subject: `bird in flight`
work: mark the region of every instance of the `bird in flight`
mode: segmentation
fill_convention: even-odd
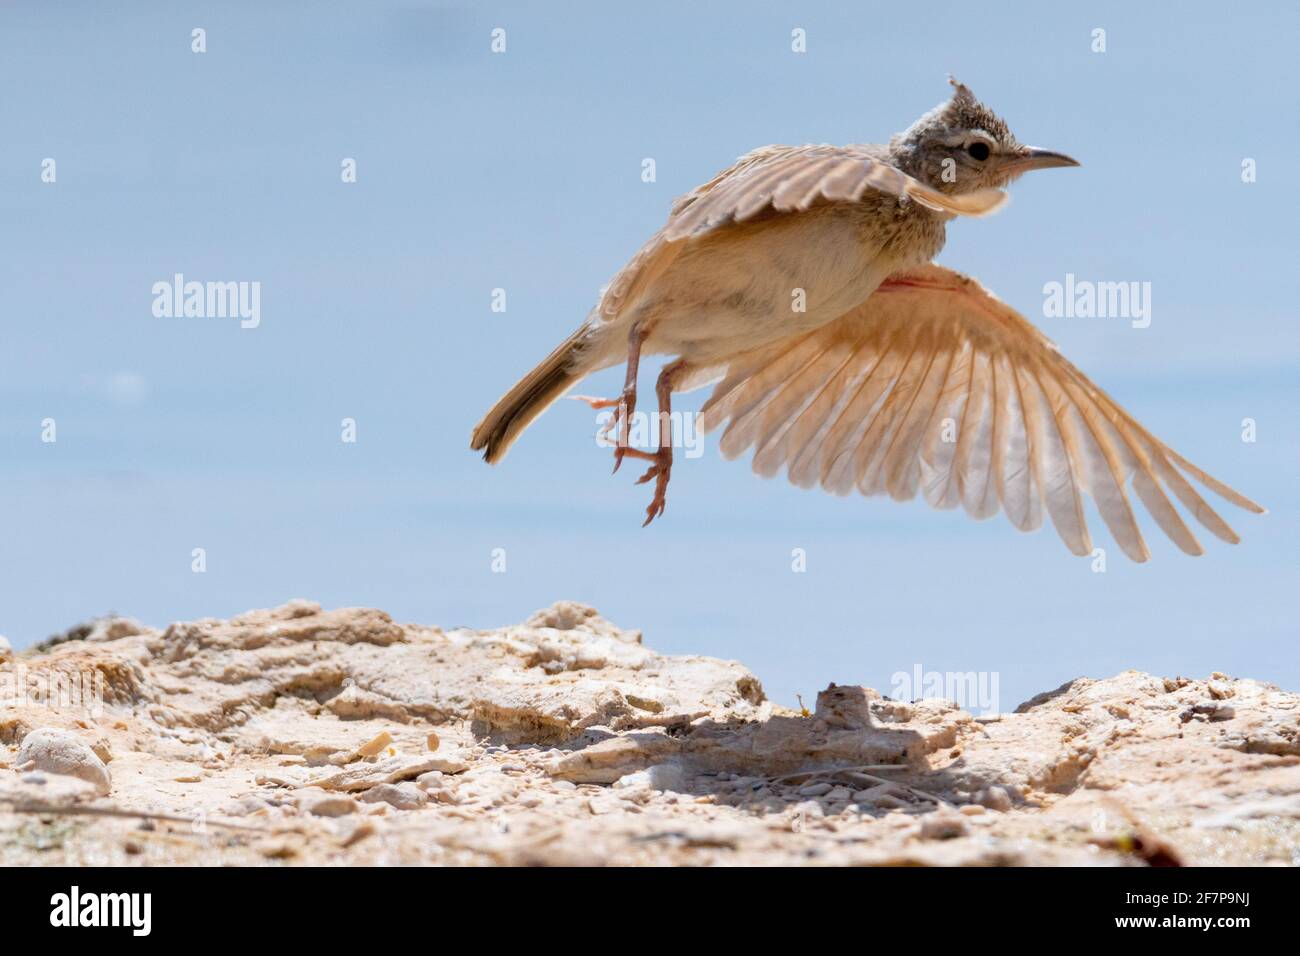
[[[672,462],[671,395],[717,382],[701,413],[704,431],[726,424],[719,448],[730,459],[754,447],[753,470],[767,478],[784,469],[797,486],[910,500],[919,492],[936,508],[962,507],[977,520],[1002,512],[1022,532],[1040,527],[1045,512],[1072,553],[1085,556],[1093,550],[1082,504],[1088,494],[1122,550],[1136,562],[1150,557],[1133,512],[1129,488],[1178,548],[1195,556],[1203,550],[1168,494],[1214,535],[1233,544],[1240,539],[1188,479],[1253,513],[1264,509],[1193,465],[1151,434],[1062,355],[1036,327],[974,280],[931,261],[944,245],[947,223],[958,216],[986,216],[1005,202],[1005,185],[1027,171],[1079,165],[1064,154],[1021,145],[1000,118],[953,79],[954,95],[885,145],[770,146],[758,149],[673,203],[667,222],[613,279],[584,323],[496,404],[474,429],[470,446],[496,464],[533,419],[588,374],[626,362],[625,388],[616,399],[583,398],[596,409],[610,409],[616,471],[626,456],[651,463],[639,482],[655,481],[645,524],[664,513]],[[661,438],[656,452],[629,447],[629,429],[637,404],[638,365],[642,354],[672,355],[656,383]]]

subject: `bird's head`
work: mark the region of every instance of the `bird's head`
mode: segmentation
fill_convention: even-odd
[[[935,189],[950,194],[968,193],[981,189],[1000,189],[1021,174],[1030,170],[1079,165],[1074,159],[1053,151],[1020,145],[1003,120],[976,99],[968,87],[950,78],[954,91],[950,100],[925,114],[907,130],[893,138],[889,147],[901,169]]]

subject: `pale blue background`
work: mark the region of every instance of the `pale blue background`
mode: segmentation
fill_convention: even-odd
[[[379,605],[401,620],[484,626],[512,623],[561,596],[590,602],[662,651],[741,658],[784,703],[838,680],[888,688],[892,672],[911,669],[1000,671],[1003,708],[1078,675],[1104,676],[1126,668],[1199,676],[1216,669],[1300,688],[1297,630],[1297,212],[1300,96],[1293,47],[1300,23],[1294,5],[1180,5],[1177,16],[1120,2],[1070,14],[1041,5],[711,3],[6,3],[0,11],[0,263],[0,630],[20,646],[110,609],[157,624],[311,597],[327,605]],[[1245,542],[1234,549],[1202,533],[1209,554],[1190,560],[1152,532],[1153,562],[1135,567],[1112,546],[1106,575],[1070,555],[1050,528],[1024,537],[1006,525],[875,499],[839,499],[760,479],[714,450],[676,470],[665,521],[640,529],[647,494],[593,445],[591,413],[569,401],[551,410],[495,470],[467,450],[468,431],[489,403],[581,320],[599,288],[663,219],[671,200],[758,144],[881,140],[945,97],[950,70],[1003,113],[1023,140],[1076,154],[1085,166],[1027,177],[999,217],[956,223],[942,257],[1038,318],[1044,283],[1065,277],[1153,282],[1154,322],[1142,332],[1122,320],[1038,319],[1066,353],[1180,452],[1272,509],[1264,518],[1223,507]],[[178,271],[197,279],[262,281],[262,327],[152,317],[150,285]],[[360,183],[339,183],[343,156],[358,158]],[[359,444],[339,443],[342,417],[359,420]],[[508,29],[508,54],[489,53],[489,31]],[[57,158],[58,185],[39,182],[39,162]],[[192,27],[208,29],[207,54],[189,52]],[[794,26],[809,31],[806,56],[788,50]],[[43,417],[58,419],[58,444],[38,440]],[[495,286],[509,290],[508,314],[488,310]],[[620,374],[611,371],[582,390],[608,394]],[[507,549],[508,574],[490,573],[492,548]],[[193,547],[207,548],[208,573],[190,573]],[[1259,182],[1241,184],[1240,161],[1258,160]],[[639,181],[644,156],[658,160],[658,183]],[[1092,28],[1108,30],[1108,53],[1090,52]],[[1258,420],[1259,442],[1241,443],[1242,418]],[[790,572],[794,547],[807,549],[808,573]]]

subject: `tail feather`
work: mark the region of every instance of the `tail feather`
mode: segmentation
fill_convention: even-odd
[[[584,373],[577,368],[577,360],[583,350],[583,338],[576,332],[506,393],[481,420],[472,433],[470,449],[483,452],[484,460],[491,464],[500,461],[517,438],[536,418],[567,391]]]

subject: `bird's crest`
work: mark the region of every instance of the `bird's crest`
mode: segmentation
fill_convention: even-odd
[[[929,111],[900,136],[905,141],[918,141],[925,134],[941,130],[982,130],[999,142],[1009,146],[1016,146],[1016,141],[1007,124],[990,109],[977,99],[969,88],[950,75],[948,80],[954,89],[952,97],[946,102]]]

